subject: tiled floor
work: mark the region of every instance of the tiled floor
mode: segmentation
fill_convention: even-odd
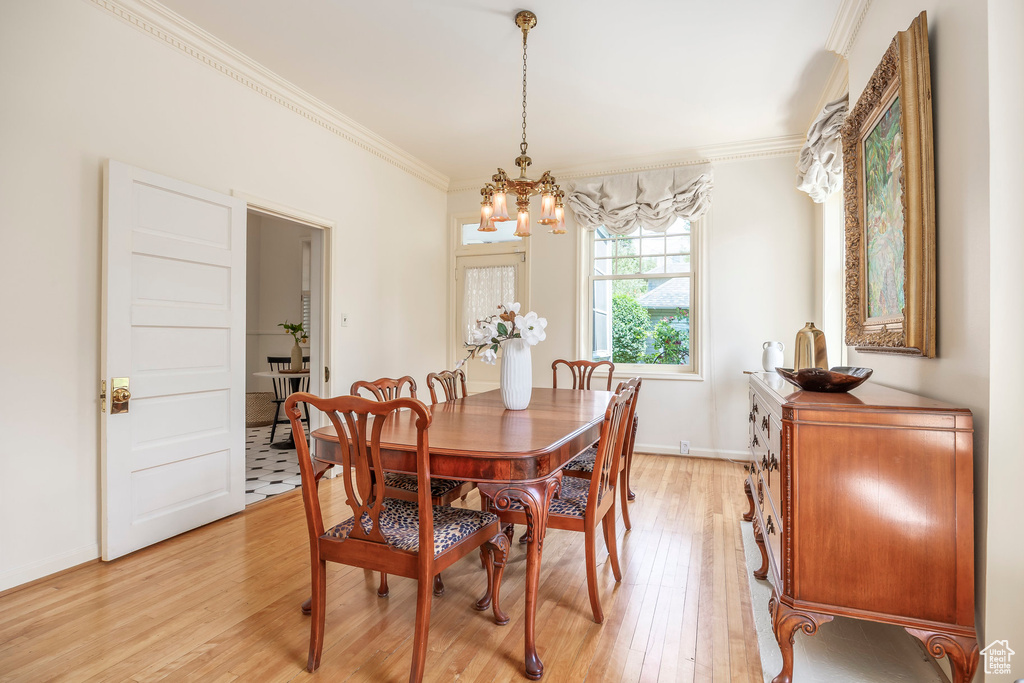
[[[246,428],[246,460],[245,505],[263,500],[268,497],[292,490],[301,484],[296,450],[278,450],[270,447],[271,426]],[[279,425],[274,440],[279,442],[288,438],[291,429],[285,425]]]
[[[903,629],[895,626],[841,617],[837,617],[831,622],[823,625],[814,636],[806,636],[798,631],[794,644],[794,679],[806,683],[863,683],[868,682],[905,683],[948,683],[938,666]],[[760,564],[760,553],[754,541],[751,524],[745,522],[742,526],[743,543],[748,566],[752,603],[765,683],[769,682],[782,669],[782,656],[773,634],[768,607],[771,590],[768,582],[754,579],[752,573]]]

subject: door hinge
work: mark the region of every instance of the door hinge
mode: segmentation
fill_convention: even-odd
[[[324,381],[325,383],[330,381],[330,370],[328,366],[324,366]]]
[[[100,393],[99,397],[100,401],[101,413],[106,413],[106,380],[102,378],[101,382]]]

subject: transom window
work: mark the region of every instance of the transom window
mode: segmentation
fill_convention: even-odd
[[[694,268],[692,248],[695,227],[688,220],[679,219],[664,233],[645,229],[629,235],[613,235],[603,228],[591,232],[589,253],[590,331],[590,357],[594,360],[610,360],[618,365],[669,366],[675,371],[693,372],[694,344],[692,326],[694,303]]]

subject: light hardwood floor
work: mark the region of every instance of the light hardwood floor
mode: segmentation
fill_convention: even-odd
[[[392,576],[390,598],[376,598],[376,578],[356,569],[329,564],[325,645],[321,669],[313,676],[305,671],[310,622],[298,608],[308,596],[308,542],[300,496],[297,490],[254,505],[249,510],[107,564],[92,564],[0,596],[0,680],[23,681],[300,681],[314,676],[333,681],[405,681],[409,674],[416,589],[413,581]],[[617,519],[623,582],[616,584],[599,541],[601,594],[607,621],[599,626],[592,621],[585,578],[582,534],[551,530],[545,543],[538,614],[538,643],[547,681],[762,681],[740,530],[740,516],[746,507],[740,466],[729,462],[639,454],[634,461],[633,531],[626,533]],[[523,600],[525,561],[524,547],[514,544],[502,587],[502,603],[512,621],[502,628],[469,607],[484,589],[484,575],[475,553],[445,572],[446,595],[433,601],[427,667],[429,681],[523,681]],[[320,491],[328,520],[346,516],[341,479],[325,480]],[[477,506],[475,492],[465,504]]]

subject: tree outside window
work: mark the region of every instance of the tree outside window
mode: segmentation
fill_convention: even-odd
[[[593,232],[591,281],[592,301],[592,359],[597,360],[609,359],[614,363],[667,366],[688,366],[691,362],[692,350],[690,333],[692,280],[691,255],[692,227],[688,221],[680,220],[663,233],[645,230],[625,236],[612,235],[602,228]]]

